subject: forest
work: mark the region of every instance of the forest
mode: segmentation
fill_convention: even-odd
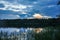
[[[52,18],[48,19],[12,19],[8,20],[10,19],[0,20],[0,27],[14,27],[19,28],[23,27],[24,28],[29,28],[27,27],[31,28],[29,27],[33,28],[46,27],[60,27],[60,18]]]

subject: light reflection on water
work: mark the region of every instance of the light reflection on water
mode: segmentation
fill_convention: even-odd
[[[10,38],[11,40],[14,40],[13,38],[15,38],[15,37],[18,38],[16,40],[35,40],[36,39],[36,40],[42,40],[43,39],[43,40],[46,40],[46,39],[49,40],[49,39],[53,40],[53,39],[58,39],[56,35],[59,35],[60,34],[60,32],[58,28],[53,28],[53,27],[45,27],[45,28],[0,28],[0,36],[1,36],[1,38],[5,38],[6,36],[4,37],[1,36],[1,35],[3,35],[8,32],[9,35],[8,36],[7,38],[9,39]],[[3,31],[2,33],[4,34],[1,34],[1,31]],[[60,37],[60,36],[57,36]],[[4,39],[1,39],[4,40]],[[10,36],[10,35],[12,35]],[[43,38],[41,39],[41,38]],[[45,39],[45,38],[47,38]],[[11,38],[12,38],[12,39]],[[37,39],[38,38],[38,39]]]
[[[32,31],[33,30],[39,31],[38,30],[40,31],[44,29],[42,28],[0,28],[0,31],[11,32],[15,32],[13,31],[17,32],[21,31],[19,32],[26,32],[30,30]]]

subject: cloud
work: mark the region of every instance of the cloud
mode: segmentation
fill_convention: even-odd
[[[7,14],[2,14],[0,19],[20,19],[20,16],[19,15]]]
[[[4,6],[4,5],[0,3],[0,8],[3,8]]]
[[[42,15],[39,13],[35,13],[30,17],[26,16],[26,19],[48,19],[53,17],[50,16]]]
[[[36,13],[32,16],[37,19],[44,19],[53,18],[50,16],[44,16],[38,13]]]
[[[18,4],[16,2],[16,4],[5,1],[1,1],[0,3],[3,4],[4,4],[5,7],[4,8],[0,8],[0,10],[10,10],[16,12],[21,12],[21,14],[24,14],[23,11],[24,13],[26,9],[29,8],[34,7],[32,5],[28,5]],[[25,12],[25,14],[26,14],[26,13]]]
[[[28,17],[25,19],[34,19],[34,17]]]
[[[37,13],[36,13],[32,16],[35,18],[42,18],[43,16]]]
[[[39,16],[43,17],[43,15],[48,15],[48,16],[44,16],[46,19],[47,17],[54,16],[59,13],[59,10],[60,10],[59,8],[60,8],[60,6],[59,7],[56,4],[57,3],[57,0],[12,0],[12,1],[11,0],[0,0],[0,4],[3,4],[4,6],[3,8],[0,8],[0,10],[2,10],[2,11],[0,11],[0,14],[14,14],[15,16],[14,17],[17,15],[22,15],[22,18],[28,18],[29,19],[29,18],[31,19],[31,18],[34,18],[34,16],[36,16],[36,14],[35,13],[37,13]],[[24,17],[24,15],[32,14],[30,16]],[[34,16],[33,17],[32,16],[34,14]],[[42,16],[41,14],[43,14]],[[42,13],[40,14],[40,13]],[[51,14],[51,13],[53,13]],[[11,17],[11,16],[9,18]],[[23,15],[22,14],[23,14]],[[3,17],[2,17],[3,18]],[[20,18],[21,18],[21,17]]]
[[[45,19],[53,18],[51,16],[43,16],[44,20]]]

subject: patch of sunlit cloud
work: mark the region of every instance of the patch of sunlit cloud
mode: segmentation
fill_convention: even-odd
[[[44,19],[53,18],[50,16],[44,16],[38,13],[36,13],[32,16],[37,19]]]
[[[37,13],[36,12],[33,16],[33,17],[38,19],[43,17],[43,16]]]

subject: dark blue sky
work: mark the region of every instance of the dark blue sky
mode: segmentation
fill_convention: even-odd
[[[24,18],[22,19],[27,18],[33,18],[34,13],[35,14],[39,14],[45,16],[50,17],[54,18],[52,17],[56,17],[56,15],[60,14],[60,5],[57,5],[57,4],[59,0],[0,0],[0,19],[20,19]]]

